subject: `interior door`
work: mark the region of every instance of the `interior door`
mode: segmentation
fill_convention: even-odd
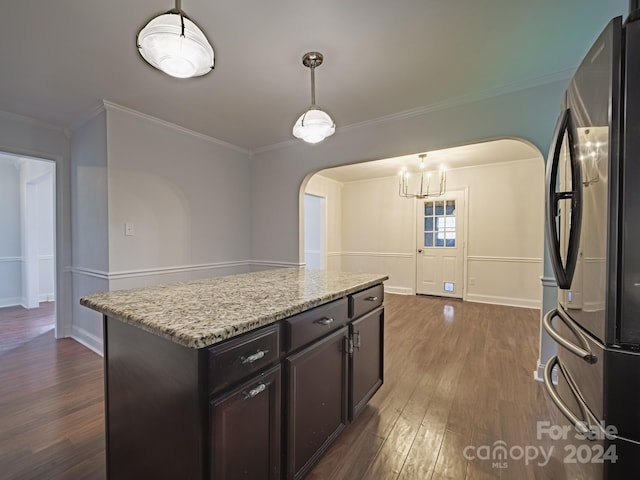
[[[417,274],[416,293],[421,294],[462,298],[463,294],[464,260],[464,192],[457,191],[435,198],[418,199],[417,218],[417,261],[416,270]]]

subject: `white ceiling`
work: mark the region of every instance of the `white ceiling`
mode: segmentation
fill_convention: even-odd
[[[216,51],[216,69],[204,77],[186,80],[173,79],[151,68],[141,60],[135,45],[135,34],[150,18],[173,7],[172,0],[22,0],[3,3],[3,25],[0,31],[0,109],[72,128],[82,122],[102,98],[250,150],[290,140],[293,122],[310,104],[310,71],[301,64],[301,56],[310,49],[324,53],[325,63],[316,71],[317,103],[334,117],[340,134],[341,127],[448,101],[568,76],[610,17],[627,12],[627,0],[400,0],[395,2],[382,0],[182,0],[182,8],[206,32]]]
[[[428,152],[425,161],[428,170],[437,170],[442,165],[448,170],[489,164],[538,158],[542,159],[538,149],[529,144],[522,141],[509,139],[502,139]],[[323,176],[344,183],[375,178],[397,176],[401,168],[405,166],[411,171],[417,172],[420,158],[415,154],[326,169],[317,173]]]

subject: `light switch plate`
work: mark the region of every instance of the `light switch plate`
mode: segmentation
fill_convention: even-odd
[[[134,224],[132,223],[125,223],[125,236],[132,236],[135,234],[134,229]]]

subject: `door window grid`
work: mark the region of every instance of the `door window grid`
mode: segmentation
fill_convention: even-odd
[[[424,247],[456,247],[456,200],[440,200],[438,201],[424,201]]]

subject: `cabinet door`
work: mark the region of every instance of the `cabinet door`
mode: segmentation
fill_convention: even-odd
[[[281,382],[281,369],[278,365],[234,390],[215,399],[210,404],[210,447],[211,451],[210,480],[280,480]]]
[[[350,335],[352,343],[352,352],[350,366],[349,414],[352,421],[383,383],[384,309],[380,307],[350,324]]]
[[[288,480],[302,478],[311,468],[347,424],[347,355],[345,346],[348,330],[346,326],[286,359],[287,405],[287,472],[286,476]]]

